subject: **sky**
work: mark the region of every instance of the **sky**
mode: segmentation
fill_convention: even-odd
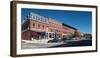
[[[80,32],[87,33],[91,33],[92,35],[92,12],[90,11],[76,11],[72,10],[74,11],[70,10],[53,10],[49,9],[51,10],[47,9],[37,9],[31,8],[33,9],[29,8],[22,8],[21,11],[21,15],[22,23],[24,21],[27,15],[31,12],[33,12],[39,14],[39,15],[54,19],[55,20],[59,22],[64,23],[78,29]]]

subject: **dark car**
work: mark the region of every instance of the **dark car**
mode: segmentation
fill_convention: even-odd
[[[60,39],[52,39],[54,40],[49,40],[48,43],[52,43],[61,42],[63,41]]]

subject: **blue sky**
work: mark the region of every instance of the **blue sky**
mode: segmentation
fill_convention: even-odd
[[[49,18],[52,18],[58,21],[69,25],[78,29],[82,32],[87,33],[92,33],[92,12],[86,11],[78,11],[64,10],[55,10],[41,9],[35,9],[31,8],[33,9],[27,8],[23,8],[22,7],[21,12],[22,21],[24,21],[26,16],[31,12],[37,13],[38,14],[42,16],[45,16]]]

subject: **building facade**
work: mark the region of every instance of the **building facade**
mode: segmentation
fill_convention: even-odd
[[[62,23],[63,28],[62,29],[62,35],[64,38],[68,37],[66,38],[70,37],[73,37],[75,32],[77,31],[77,29],[73,27],[66,24]]]
[[[49,25],[48,23],[48,30],[47,35],[48,33],[48,38],[61,38],[62,36],[61,31],[62,27],[62,23],[59,22],[53,19],[49,18],[48,21]]]
[[[39,39],[47,37],[46,36],[46,32],[45,34],[48,23],[48,18],[41,16],[37,14],[30,12],[32,13],[29,13],[28,17],[27,15],[27,21],[23,23],[25,24],[22,24],[22,37],[24,40],[28,40]],[[28,35],[29,36],[26,35],[27,33]]]
[[[75,32],[77,29],[68,25],[65,24],[57,21],[54,19],[42,16],[32,12],[31,11],[27,17],[27,19],[22,25],[22,40],[31,40],[38,39],[36,40],[41,39],[62,39],[64,37],[72,36]]]

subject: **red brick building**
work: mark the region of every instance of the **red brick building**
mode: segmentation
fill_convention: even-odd
[[[27,40],[42,39],[48,39],[52,38],[51,39],[56,38],[60,39],[58,38],[62,39],[61,38],[73,35],[74,33],[77,29],[68,25],[65,24],[57,21],[54,19],[45,17],[32,12],[28,14],[30,15],[27,16],[27,20],[22,24],[22,40]]]
[[[45,17],[39,15],[34,13],[31,13],[27,16],[27,21],[22,24],[22,38],[23,40],[34,40],[32,38],[35,38],[35,39],[40,39],[45,37],[45,32],[46,32],[46,29],[48,24],[47,23],[49,22],[47,20],[49,19]],[[31,38],[31,39],[30,39]]]
[[[47,32],[49,37],[47,38],[56,38],[54,37],[61,38],[62,36],[61,31],[62,27],[62,23],[59,22],[53,19],[49,18],[48,21],[49,25],[48,23],[48,32]]]
[[[62,23],[63,26],[62,31],[62,36],[65,37],[74,36],[74,34],[78,29],[75,28],[66,24]]]

